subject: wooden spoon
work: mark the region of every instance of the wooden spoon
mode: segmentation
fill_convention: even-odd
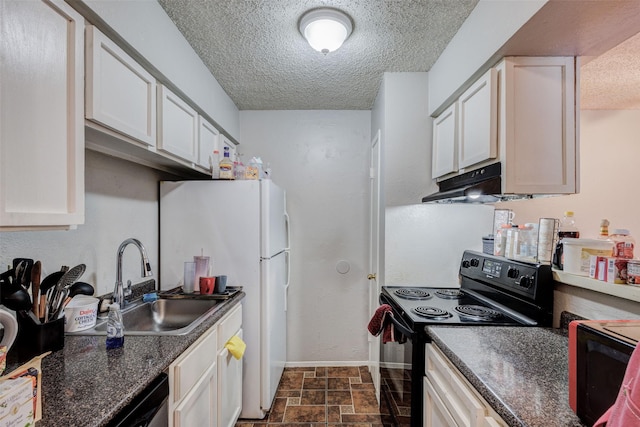
[[[33,265],[31,272],[32,294],[32,311],[36,317],[39,316],[39,303],[40,295],[39,297],[41,274],[41,263],[38,259]]]

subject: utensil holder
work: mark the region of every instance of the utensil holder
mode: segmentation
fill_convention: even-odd
[[[30,359],[47,351],[54,351],[61,350],[64,346],[64,330],[65,320],[64,316],[57,320],[45,323],[37,323],[25,312],[17,311],[18,330],[18,334],[15,342],[9,352],[15,354],[19,361],[25,361]]]

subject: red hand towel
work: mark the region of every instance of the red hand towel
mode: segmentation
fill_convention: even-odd
[[[372,317],[368,325],[368,330],[372,335],[377,336],[383,331],[383,343],[391,342],[395,341],[393,325],[388,321],[387,316],[393,316],[391,307],[387,304],[382,304],[376,311]]]
[[[632,354],[626,369],[624,378],[619,391],[618,396],[615,402],[600,418],[594,425],[594,427],[628,427],[640,425],[640,351],[638,345]]]

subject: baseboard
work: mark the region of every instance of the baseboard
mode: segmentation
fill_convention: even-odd
[[[285,367],[342,367],[363,366],[368,367],[370,363],[367,359],[364,361],[301,361],[297,362],[293,361],[289,361],[285,363]]]

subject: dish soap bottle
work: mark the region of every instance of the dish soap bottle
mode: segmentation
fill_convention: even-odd
[[[122,317],[118,303],[113,303],[109,306],[109,310],[107,324],[107,329],[106,348],[109,349],[121,348],[124,344],[124,329]]]
[[[221,179],[234,180],[234,170],[233,163],[230,158],[229,147],[224,146],[224,157],[220,160],[219,165],[219,178]]]

